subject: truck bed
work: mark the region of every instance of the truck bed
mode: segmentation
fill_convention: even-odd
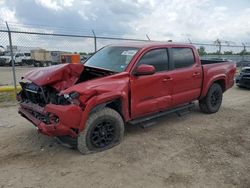
[[[234,83],[234,76],[236,68],[236,64],[234,62],[230,61],[226,61],[206,60],[205,61],[201,60],[202,67],[203,73],[203,81],[202,92],[200,98],[204,97],[206,94],[209,88],[211,83],[213,83],[213,80],[221,80],[219,79],[225,80],[225,83],[221,84],[224,85],[223,91],[224,91],[231,87]]]
[[[229,62],[227,60],[215,59],[201,59],[201,63],[202,65],[209,64],[222,63]]]

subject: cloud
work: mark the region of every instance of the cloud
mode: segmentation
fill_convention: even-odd
[[[0,21],[4,21],[17,22],[18,20],[15,15],[15,11],[8,8],[9,7],[1,6],[0,11]]]
[[[213,41],[217,38],[239,41],[246,40],[247,33],[250,29],[250,23],[249,25],[250,15],[249,10],[243,7],[237,14],[236,16],[232,14],[233,11],[229,9],[226,5],[222,6],[217,6],[216,1],[200,0],[191,0],[187,1],[177,0],[172,1],[168,0],[165,1],[155,0],[155,3],[149,6],[151,10],[150,13],[145,15],[141,18],[129,22],[130,27],[134,29],[134,33],[126,35],[129,36],[145,36],[147,33],[152,39],[159,40],[167,40],[172,39],[175,41],[185,41],[189,38],[195,41]],[[167,33],[173,34],[171,36]]]
[[[36,3],[46,8],[48,8],[56,11],[61,10],[62,10],[62,7],[56,2],[58,1],[50,0],[35,0]]]
[[[25,0],[21,1],[17,0],[8,1],[0,0],[0,20],[12,22],[21,24],[32,24],[49,26],[45,28],[39,27],[41,30],[45,30],[51,32],[60,32],[70,34],[92,35],[92,29],[94,29],[96,34],[100,36],[125,37],[145,39],[147,33],[152,40],[165,40],[182,41],[187,42],[189,37],[194,42],[212,42],[218,38],[224,40],[235,41],[239,43],[247,41],[249,43],[250,19],[250,2],[247,0],[243,0],[239,2],[229,1],[203,0],[108,0],[35,0]],[[99,46],[107,42],[100,40]],[[54,40],[54,45],[57,41],[60,47],[60,40]],[[81,46],[80,41],[76,46]],[[27,30],[32,29],[25,26]],[[66,41],[63,45],[69,43]]]
[[[55,0],[35,0],[35,1],[37,4],[49,9],[56,11],[62,11],[63,9],[63,8],[67,7],[71,7],[73,4],[74,0],[59,0],[61,1]]]

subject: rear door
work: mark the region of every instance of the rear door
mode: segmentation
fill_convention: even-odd
[[[198,59],[195,59],[194,53],[192,48],[184,47],[174,47],[170,49],[171,59],[171,76],[173,84],[172,98],[173,100],[173,107],[176,106],[190,102],[197,99],[200,95],[202,83],[202,69]]]
[[[170,107],[171,105],[171,89],[172,85],[170,77],[168,75],[169,63],[168,65],[169,59],[168,54],[166,48],[162,48],[158,49],[153,49],[146,52],[140,59],[136,64],[135,68],[142,64],[153,65],[156,69],[156,73],[152,75],[138,76],[132,75],[130,80],[131,88],[131,115],[133,119],[141,116],[157,112]]]

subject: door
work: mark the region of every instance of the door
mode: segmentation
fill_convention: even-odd
[[[149,75],[139,76],[132,75],[130,80],[131,94],[131,116],[133,119],[142,116],[160,111],[169,108],[171,105],[171,97],[172,81],[170,77],[168,76],[169,60],[168,56],[167,49],[163,48],[164,49],[154,49],[146,52],[140,59],[137,63],[134,69],[142,64],[153,65],[157,71],[153,75]]]
[[[201,65],[197,62],[195,61],[195,57],[192,49],[190,48],[184,47],[178,47],[176,48],[172,48],[170,49],[171,57],[171,64],[172,66],[171,77],[173,80],[173,91],[172,96],[173,102],[173,106],[178,106],[182,104],[188,103],[192,101],[197,99],[200,95],[202,82],[202,70]]]

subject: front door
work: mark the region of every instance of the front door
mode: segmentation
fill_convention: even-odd
[[[132,119],[134,119],[142,116],[160,111],[168,108],[171,106],[171,102],[172,80],[170,76],[169,78],[168,71],[169,66],[168,63],[168,56],[167,49],[163,48],[159,49],[153,49],[146,52],[144,54],[136,64],[135,68],[142,64],[146,64],[154,66],[156,70],[155,74],[151,75],[138,76],[132,75],[130,80],[131,94],[131,115]]]

